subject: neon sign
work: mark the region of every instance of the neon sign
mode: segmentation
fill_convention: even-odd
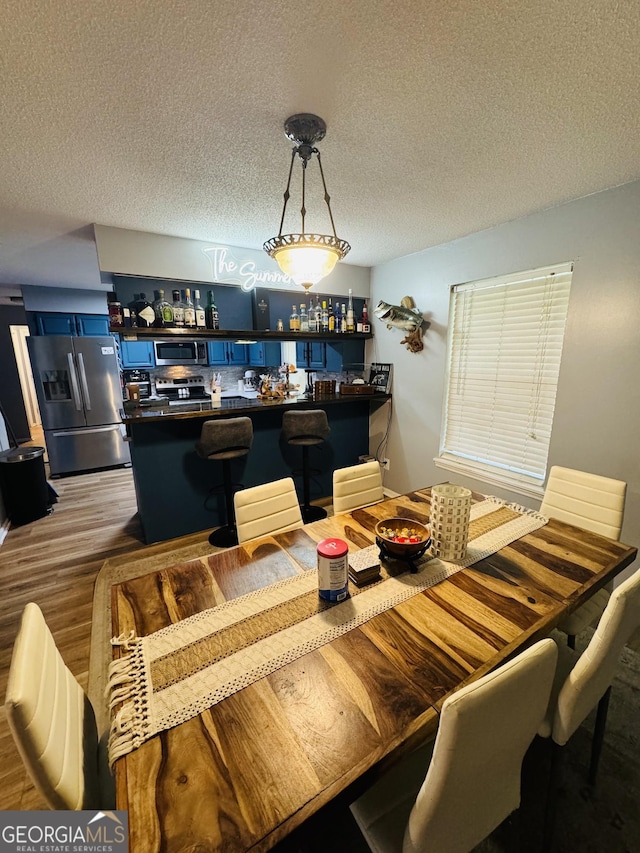
[[[244,291],[251,291],[256,285],[267,285],[271,284],[293,288],[295,286],[292,278],[279,270],[271,270],[259,269],[255,261],[247,259],[238,260],[227,247],[210,247],[202,250],[208,258],[212,266],[213,281],[223,283],[239,284]]]

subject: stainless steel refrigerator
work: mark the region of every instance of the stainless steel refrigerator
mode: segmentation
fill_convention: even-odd
[[[84,337],[60,336],[29,336],[27,341],[52,475],[82,471],[126,464],[130,462],[130,455],[119,413],[122,403],[119,369],[114,339],[109,336]]]

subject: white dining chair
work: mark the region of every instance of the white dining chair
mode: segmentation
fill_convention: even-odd
[[[557,646],[548,638],[537,643],[500,667],[451,695],[444,701],[430,763],[428,747],[417,751],[390,771],[349,807],[370,849],[377,853],[468,853],[519,807],[521,794],[521,768],[524,756],[545,714],[557,661]]]
[[[545,517],[565,522],[613,539],[619,539],[623,519],[626,489],[626,482],[554,465],[550,471],[540,510]],[[609,585],[595,592],[581,607],[563,618],[557,627],[567,635],[571,648],[575,648],[575,637],[585,629],[595,624],[605,610],[613,585]]]
[[[622,649],[633,632],[640,624],[640,569],[614,589],[603,614],[588,645],[581,654],[566,646],[560,644],[557,669],[548,709],[538,733],[542,737],[551,738],[553,751],[552,768],[547,804],[546,833],[549,844],[555,820],[556,790],[563,748],[596,705],[597,711],[588,777],[591,785],[595,785],[604,736],[612,683]]]
[[[241,544],[251,539],[270,534],[280,533],[303,526],[303,520],[293,479],[289,477],[269,483],[247,488],[235,493],[234,498],[238,542]]]
[[[24,609],[11,660],[5,704],[9,726],[22,759],[34,784],[51,809],[73,810],[92,809],[113,809],[115,801],[113,780],[107,766],[106,753],[99,744],[94,711],[88,698],[64,662],[38,605],[29,602]]]
[[[380,464],[375,460],[369,462],[334,470],[333,475],[333,509],[335,514],[346,512],[376,503],[384,499]]]

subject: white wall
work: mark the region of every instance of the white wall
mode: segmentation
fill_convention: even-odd
[[[549,462],[626,480],[628,489],[622,540],[635,546],[640,543],[640,275],[640,182],[634,182],[484,231],[372,269],[372,308],[381,299],[397,305],[404,295],[412,296],[431,324],[424,337],[425,348],[421,354],[411,354],[399,342],[403,335],[398,329],[387,330],[379,320],[374,321],[375,358],[394,362],[394,413],[387,453],[391,463],[384,484],[400,493],[426,484],[448,480],[534,506],[536,502],[435,467],[433,459],[439,452],[450,287],[455,284],[571,260],[575,262]]]
[[[237,284],[251,280],[252,273],[279,274],[279,267],[265,252],[253,249],[234,247],[172,236],[135,231],[96,224],[94,230],[100,269],[103,273],[111,273],[180,280]],[[350,287],[356,296],[369,297],[370,268],[340,263],[328,277],[324,279],[314,288],[314,292],[346,295]],[[303,293],[294,283],[258,281],[257,285]],[[216,264],[210,251],[214,246],[226,252],[228,264]],[[248,276],[239,275],[243,268],[248,268]]]

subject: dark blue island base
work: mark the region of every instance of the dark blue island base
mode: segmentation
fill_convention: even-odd
[[[375,398],[336,398],[320,402],[300,401],[260,402],[254,401],[226,406],[223,399],[221,408],[209,409],[205,406],[196,406],[197,411],[160,410],[126,414],[122,417],[130,437],[131,458],[139,512],[145,541],[149,544],[220,526],[225,523],[224,501],[221,463],[200,459],[195,450],[195,443],[199,438],[204,421],[213,418],[247,415],[252,418],[254,433],[253,445],[249,455],[232,461],[233,483],[248,487],[293,475],[300,501],[302,498],[302,480],[299,474],[302,462],[301,448],[288,446],[281,438],[282,414],[290,406],[312,409],[321,408],[327,412],[331,432],[326,442],[310,449],[311,468],[318,469],[311,482],[311,500],[330,499],[332,492],[332,477],[334,469],[356,464],[359,456],[369,452],[369,416],[371,408],[381,405],[390,398],[385,394]]]

